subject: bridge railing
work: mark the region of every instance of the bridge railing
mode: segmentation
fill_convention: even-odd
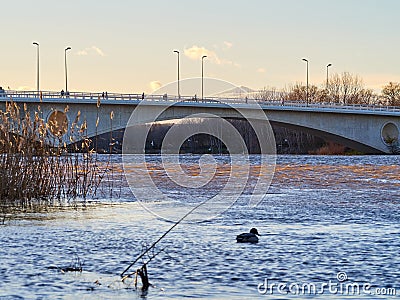
[[[42,98],[42,100],[47,99],[70,99],[79,100],[83,99],[107,101],[131,101],[170,102],[174,102],[178,101],[184,103],[190,103],[196,105],[216,103],[229,104],[249,104],[256,102],[262,106],[271,106],[294,107],[298,108],[302,107],[319,108],[325,108],[347,110],[360,110],[383,111],[400,111],[400,107],[396,106],[373,105],[361,104],[325,103],[307,103],[303,101],[298,101],[262,100],[244,97],[206,97],[202,99],[195,96],[181,96],[162,94],[164,95],[156,95],[152,94],[148,95],[135,93],[131,94],[94,92],[68,92],[66,93],[50,91],[24,91],[0,90],[0,100],[18,99],[37,99]]]

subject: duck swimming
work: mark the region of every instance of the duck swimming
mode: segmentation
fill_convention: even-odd
[[[257,235],[260,236],[257,229],[256,228],[252,228],[249,233],[244,233],[237,235],[236,239],[238,243],[258,243],[258,239]]]

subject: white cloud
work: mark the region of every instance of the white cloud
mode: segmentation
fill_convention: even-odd
[[[191,48],[184,49],[184,54],[189,58],[193,60],[201,60],[201,59],[205,54],[207,57],[207,59],[219,65],[231,65],[237,67],[241,66],[239,64],[229,60],[219,58],[217,54],[213,51],[205,48],[194,45],[195,46],[189,47]]]
[[[225,41],[223,42],[226,48],[226,49],[230,49],[233,45],[231,42]]]
[[[184,50],[184,54],[189,58],[193,60],[201,60],[202,56],[206,55],[208,59],[214,60],[217,64],[220,61],[215,52],[207,49],[203,47],[199,47],[195,45],[189,48],[185,49]]]
[[[80,56],[84,56],[88,55],[88,52],[85,50],[81,50],[77,52],[76,55]]]
[[[227,50],[233,47],[233,43],[226,41],[221,42],[223,43],[217,44],[213,44],[213,48],[216,49]]]
[[[104,52],[99,48],[95,46],[92,46],[91,49],[93,49],[97,54],[101,56],[105,56]]]
[[[91,46],[93,47],[88,47],[82,50],[78,50],[80,51],[76,52],[76,55],[81,56],[85,56],[91,54],[96,54],[103,57],[106,56],[104,52],[99,48],[95,46]]]
[[[151,81],[149,84],[149,86],[152,92],[156,91],[157,90],[162,87],[162,83],[159,81]]]
[[[260,73],[264,73],[267,71],[265,69],[260,67],[260,68],[257,69],[257,72]]]

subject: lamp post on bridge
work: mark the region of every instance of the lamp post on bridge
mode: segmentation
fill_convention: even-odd
[[[309,98],[309,62],[306,58],[301,59],[307,63],[307,67],[306,71],[307,73],[306,77],[307,76],[306,80],[307,80],[306,97],[306,105],[308,108]]]
[[[326,67],[326,88],[328,91],[329,83],[329,75],[328,71],[329,67],[333,66],[332,65],[330,62]]]
[[[202,64],[200,65],[202,65],[201,76],[202,76],[201,81],[201,100],[205,99],[204,98],[204,58],[208,57],[205,55],[203,55],[201,59],[202,60]]]
[[[64,59],[65,57],[64,63],[65,61],[65,92],[67,95],[68,89],[68,83],[67,68],[67,51],[72,49],[70,48],[72,47],[69,47],[65,48],[65,55]]]
[[[39,95],[39,43],[35,42],[33,42],[33,45],[36,45],[37,49],[37,91]]]
[[[178,96],[179,101],[181,97],[180,96],[180,52],[177,50],[175,50],[172,52],[177,53],[177,84]]]

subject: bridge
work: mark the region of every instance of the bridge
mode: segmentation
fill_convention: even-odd
[[[113,94],[73,92],[62,95],[58,92],[30,92],[8,91],[1,90],[0,95],[0,109],[4,110],[6,102],[12,100],[17,103],[26,103],[29,111],[34,112],[40,105],[42,117],[47,121],[55,119],[58,123],[67,122],[69,128],[80,111],[80,120],[87,120],[87,135],[90,137],[125,128],[133,111],[140,105],[143,112],[138,122],[142,124],[153,121],[151,116],[154,110],[164,109],[163,113],[158,117],[158,121],[181,119],[193,114],[202,113],[212,114],[227,119],[243,119],[242,111],[250,112],[262,109],[271,124],[275,124],[283,127],[301,130],[365,153],[375,154],[380,153],[393,153],[398,147],[400,121],[400,107],[356,105],[345,105],[333,103],[316,103],[308,104],[298,101],[287,102],[273,101],[260,101],[249,98],[238,98],[208,97],[202,100],[191,97],[165,95],[122,94]],[[66,132],[61,129],[55,135],[63,136]]]

